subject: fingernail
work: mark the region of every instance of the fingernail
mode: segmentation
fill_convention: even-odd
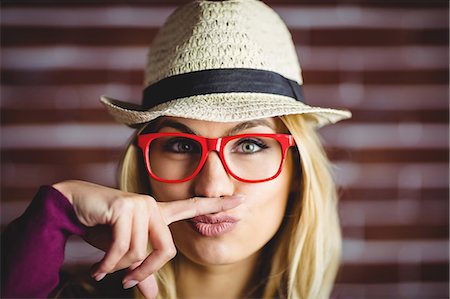
[[[97,281],[99,281],[103,279],[106,275],[106,273],[101,273],[94,275],[94,279]]]
[[[133,280],[131,280],[123,283],[123,287],[124,289],[128,289],[133,287],[137,285],[140,282]]]

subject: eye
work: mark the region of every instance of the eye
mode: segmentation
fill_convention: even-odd
[[[177,153],[185,154],[190,153],[196,153],[200,152],[200,148],[198,144],[193,140],[192,140],[185,138],[174,138],[172,139],[167,141],[164,147],[165,150],[170,152]]]
[[[251,154],[259,152],[269,147],[261,140],[254,138],[244,138],[246,139],[241,139],[236,142],[232,149],[232,152],[234,152],[246,154]]]

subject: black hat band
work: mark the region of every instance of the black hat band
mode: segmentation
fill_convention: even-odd
[[[256,93],[265,93],[285,96],[293,98],[300,102],[304,102],[302,87],[295,81],[289,79],[275,72],[262,70],[243,68],[228,68],[226,69],[212,69],[179,74],[165,78],[145,88],[143,94],[143,108],[147,110],[158,105],[175,99],[199,95],[219,93],[247,92]]]

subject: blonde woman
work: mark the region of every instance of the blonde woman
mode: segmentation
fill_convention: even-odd
[[[252,0],[221,1],[197,1],[181,7],[170,16],[155,39],[149,53],[142,107],[102,96],[101,101],[116,120],[137,129],[124,154],[119,174],[120,191],[82,181],[66,181],[42,187],[23,216],[10,225],[2,237],[3,254],[2,297],[40,297],[55,296],[106,297],[133,296],[151,298],[283,298],[328,298],[338,266],[341,244],[335,188],[328,161],[314,129],[350,117],[349,111],[307,106],[304,102],[300,67],[290,34],[278,15],[263,3]],[[92,267],[92,280],[78,286],[61,284],[58,273],[63,261],[65,241],[70,234],[81,235],[88,242],[106,252],[104,258]]]

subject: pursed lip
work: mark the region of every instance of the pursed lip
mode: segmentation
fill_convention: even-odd
[[[205,223],[209,224],[226,223],[235,223],[239,221],[238,219],[232,216],[228,215],[222,215],[219,214],[215,215],[203,215],[192,218],[189,220],[195,223]]]
[[[234,228],[239,221],[239,219],[229,215],[223,215],[217,214],[219,215],[204,215],[195,217],[189,220],[192,228],[198,233],[203,236],[210,237],[217,237],[222,235],[234,229]]]

